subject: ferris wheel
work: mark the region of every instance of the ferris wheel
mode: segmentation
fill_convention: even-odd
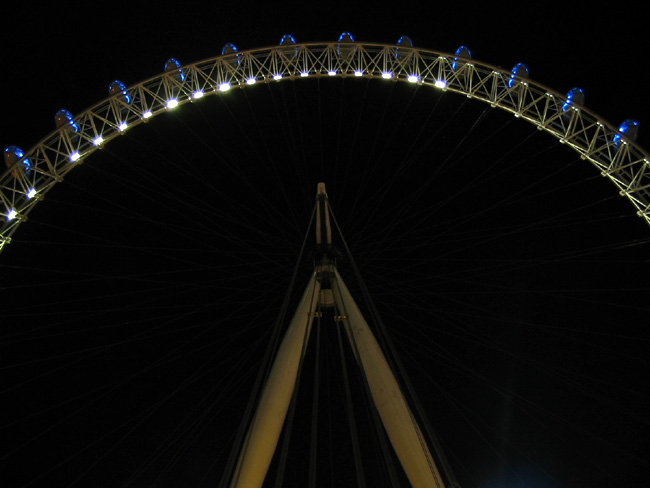
[[[20,148],[9,146],[3,151],[7,168],[2,177],[2,200],[5,208],[0,247],[8,242],[17,226],[43,194],[64,177],[79,161],[127,130],[179,105],[236,87],[302,78],[348,76],[393,79],[459,93],[510,112],[552,135],[575,150],[615,184],[637,209],[637,214],[647,220],[650,206],[648,194],[647,154],[633,144],[638,130],[637,121],[626,120],[618,127],[612,126],[584,109],[584,92],[579,88],[573,88],[564,96],[528,81],[528,68],[520,62],[509,73],[472,61],[470,49],[463,45],[452,55],[415,49],[409,37],[400,37],[395,46],[357,44],[350,33],[343,33],[337,43],[316,45],[296,43],[291,35],[283,36],[279,46],[239,53],[233,44],[226,44],[219,57],[183,67],[176,59],[168,59],[163,74],[128,88],[118,79],[109,85],[110,98],[76,116],[63,109],[55,116],[57,130],[25,154]]]
[[[531,169],[500,167],[489,160],[489,144],[473,129],[494,116],[499,128],[513,122],[534,130],[524,138],[543,136],[557,142],[557,151],[574,151],[582,166],[590,164],[625,196],[639,216],[649,221],[647,154],[634,143],[636,123],[629,120],[615,127],[586,110],[579,88],[562,95],[534,83],[521,63],[508,72],[474,60],[468,47],[460,47],[454,54],[417,49],[406,36],[394,44],[358,43],[348,32],[331,43],[300,43],[285,35],[277,46],[241,51],[227,43],[219,56],[189,65],[170,58],[160,75],[130,86],[116,80],[109,84],[109,97],[81,114],[56,113],[57,130],[26,152],[14,146],[5,149],[6,170],[2,177],[2,247],[20,236],[19,226],[64,177],[79,193],[110,202],[99,219],[112,212],[124,219],[105,228],[98,222],[91,224],[97,240],[82,230],[80,238],[103,253],[117,233],[128,243],[150,223],[149,201],[162,202],[155,240],[134,246],[135,253],[158,254],[162,259],[132,274],[120,274],[122,281],[153,282],[166,291],[157,298],[149,291],[118,309],[135,311],[133,322],[147,323],[147,310],[160,309],[175,294],[191,295],[216,286],[207,280],[186,288],[184,273],[201,263],[205,274],[214,274],[231,291],[206,313],[221,313],[238,303],[225,322],[233,327],[246,315],[244,331],[255,332],[263,311],[245,309],[243,294],[252,292],[243,278],[254,279],[264,308],[271,309],[278,296],[272,289],[290,281],[293,264],[280,249],[298,250],[310,208],[297,208],[295,202],[313,196],[315,175],[326,177],[334,170],[334,184],[327,183],[339,218],[347,210],[356,217],[342,222],[342,235],[353,234],[352,254],[368,253],[360,263],[376,282],[398,273],[403,290],[373,289],[382,296],[398,295],[407,324],[416,319],[408,310],[425,310],[415,291],[427,285],[412,243],[428,238],[424,226],[449,238],[425,264],[448,278],[443,287],[477,281],[468,268],[446,269],[465,250],[500,242],[501,235],[519,237],[530,229],[528,222],[482,221],[480,216],[509,215],[511,202],[535,222],[535,199],[544,194],[528,179]],[[220,125],[212,142],[194,129],[195,123],[216,124],[199,105],[213,99],[240,135],[235,146],[228,148],[233,128]],[[507,174],[520,186],[502,199],[488,200],[490,190],[478,186],[484,180],[497,181]],[[121,181],[136,197],[96,192],[92,185],[103,177]],[[167,330],[150,327],[126,341],[132,343],[173,335],[177,341],[188,328]],[[456,167],[468,139],[476,137],[470,158],[485,158],[486,164],[478,170]],[[108,353],[116,361],[119,332],[106,349],[99,342],[85,351],[78,344],[70,354]],[[457,132],[455,109],[443,106],[451,94],[455,106],[468,102],[464,131]],[[460,191],[445,193],[436,176],[445,172],[464,182]],[[191,299],[180,309],[167,308],[173,322],[194,315],[198,303]],[[181,249],[169,273],[154,282],[153,278],[173,247]],[[382,132],[360,138],[369,118],[380,120],[391,112]],[[88,160],[98,166],[93,183],[71,170]],[[374,87],[395,104],[373,107],[365,101]],[[496,349],[504,346],[467,327],[467,337]],[[175,136],[177,119],[192,135],[192,145],[185,146]],[[318,102],[302,103],[300,95],[309,88],[309,80],[318,86]],[[108,309],[101,309],[99,324],[110,335],[124,324],[103,321]],[[253,106],[266,95],[277,112],[273,116]],[[495,265],[522,269],[536,264],[525,258]],[[406,185],[414,190],[400,197],[401,210],[389,196]],[[453,141],[431,136],[425,129],[458,134]],[[134,293],[132,288],[105,293],[120,300]],[[353,156],[367,155],[361,170],[353,168]],[[236,362],[226,345],[220,364]],[[121,166],[120,174],[104,169],[108,159]],[[121,379],[108,385],[122,388],[130,374],[123,371]],[[321,152],[301,153],[296,147],[321,147]],[[314,139],[312,129],[320,124],[329,128]],[[81,306],[87,318],[93,317],[93,303]],[[90,402],[105,398],[106,388],[100,387]],[[112,264],[92,272],[100,276],[109,274]],[[214,260],[217,254],[230,256],[228,265]],[[421,109],[428,96],[435,97],[432,108]],[[405,143],[397,148],[381,143],[390,139]],[[282,144],[284,161],[270,149]],[[286,122],[295,113],[301,113],[300,124]],[[569,187],[573,182],[562,174],[556,180]],[[457,215],[448,212],[450,203],[464,210]],[[180,247],[179,236],[198,246]],[[161,164],[153,171],[151,148]],[[452,325],[460,316],[446,315],[444,322]],[[205,362],[196,374],[216,367]],[[175,115],[185,109],[194,111],[185,118]],[[346,104],[331,103],[345,93]],[[191,351],[201,350],[197,334]],[[545,219],[538,217],[536,229],[543,229]],[[437,202],[426,193],[435,191],[441,197]],[[560,225],[574,225],[571,214]],[[437,159],[424,149],[438,148]],[[488,316],[496,311],[480,302]],[[484,260],[481,268],[489,274],[490,264]],[[305,162],[312,162],[316,170],[304,169]],[[578,208],[591,204],[578,198]],[[430,299],[440,291],[423,292]],[[134,355],[129,354],[128,363],[138,363]],[[418,123],[407,120],[415,111]],[[326,159],[339,159],[334,168]],[[336,256],[345,264],[345,251]],[[203,245],[212,238],[222,243]],[[449,304],[458,290],[450,290]],[[89,205],[83,196],[76,204]],[[208,153],[209,164],[199,158]],[[392,169],[389,161],[402,161]],[[374,166],[374,157],[385,161]],[[251,350],[261,352],[259,342]]]

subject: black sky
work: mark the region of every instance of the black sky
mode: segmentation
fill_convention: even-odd
[[[533,128],[460,97],[348,79],[343,85],[294,83],[281,89],[258,86],[160,117],[93,156],[48,195],[0,256],[2,404],[1,486],[214,486],[218,481],[307,227],[317,180],[325,180],[341,227],[410,377],[463,487],[640,487],[648,477],[648,228],[611,184],[569,150]],[[260,8],[206,5],[151,10],[130,6],[10,7],[3,15],[5,113],[0,143],[28,148],[52,130],[54,113],[62,107],[77,114],[106,96],[108,84],[116,78],[129,85],[158,74],[169,56],[188,63],[217,55],[227,41],[241,50],[275,44],[288,32],[300,42],[329,40],[348,30],[360,41],[391,43],[408,34],[418,46],[449,53],[466,43],[476,59],[508,69],[519,61],[529,65],[531,78],[562,93],[577,85],[585,90],[587,107],[615,125],[630,117],[641,122],[639,144],[648,148],[648,105],[644,80],[644,32],[640,13],[624,6],[598,11],[562,4],[537,5],[537,16],[517,3],[496,5],[398,6],[379,12],[339,5],[319,6],[323,13],[314,17],[309,6]],[[354,486],[348,466],[329,456],[330,486]],[[325,425],[321,446],[339,445],[338,430]],[[333,369],[322,388],[336,398],[339,381]],[[308,256],[301,263],[298,288],[310,271]],[[341,257],[341,271],[352,280],[350,258]],[[288,478],[286,486],[304,486],[304,481]],[[296,432],[304,431],[307,420],[297,420]]]

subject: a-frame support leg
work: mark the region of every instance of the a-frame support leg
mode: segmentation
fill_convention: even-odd
[[[355,355],[365,377],[373,400],[392,445],[412,487],[417,488],[443,488],[444,484],[419,427],[416,422],[394,375],[378,343],[337,270],[335,270],[335,277],[332,281],[335,305],[340,319],[343,323]]]
[[[309,339],[314,313],[317,309],[320,293],[320,284],[314,274],[309,282],[281,344],[262,392],[256,412],[252,421],[236,466],[231,485],[232,488],[261,488],[276,448],[294,390],[300,361]]]

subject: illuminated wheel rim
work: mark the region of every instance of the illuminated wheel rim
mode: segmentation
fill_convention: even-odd
[[[19,223],[26,218],[40,195],[44,195],[82,160],[126,131],[176,107],[204,97],[255,84],[323,77],[358,76],[413,83],[459,93],[507,111],[547,132],[573,149],[618,187],[621,194],[629,199],[640,216],[649,221],[650,190],[647,154],[632,142],[624,138],[619,130],[628,126],[615,127],[576,103],[575,91],[562,95],[520,76],[527,73],[527,67],[518,65],[510,72],[456,55],[424,50],[403,45],[351,43],[351,37],[338,43],[318,44],[295,44],[250,50],[241,53],[225,48],[220,56],[182,67],[176,60],[169,60],[165,72],[158,76],[129,87],[111,85],[112,97],[67,120],[56,130],[12,164],[19,165],[26,159],[33,169],[16,177],[16,170],[7,169],[0,179],[4,218],[0,230],[0,248],[9,241]]]
[[[587,111],[581,108],[568,111],[563,109],[566,103],[566,98],[545,89],[538,93],[533,82],[529,81],[517,80],[522,82],[513,87],[505,88],[512,79],[509,73],[502,73],[491,68],[489,74],[485,71],[484,78],[479,78],[481,64],[467,59],[467,63],[459,65],[460,60],[454,59],[454,55],[446,55],[439,53],[427,53],[430,58],[430,63],[421,69],[416,78],[407,79],[412,75],[410,70],[406,70],[401,63],[406,62],[395,56],[395,48],[403,49],[403,52],[408,54],[405,59],[413,58],[418,60],[426,58],[424,51],[396,46],[353,44],[344,46],[348,53],[353,52],[352,59],[358,59],[361,65],[372,67],[365,72],[361,71],[361,77],[355,74],[358,70],[358,65],[350,64],[346,67],[341,62],[341,48],[338,43],[320,45],[321,52],[316,44],[296,45],[295,50],[291,49],[288,54],[297,53],[293,62],[284,61],[280,62],[282,77],[278,79],[276,70],[265,70],[266,78],[260,75],[255,77],[257,83],[250,82],[251,78],[244,70],[248,62],[250,66],[255,65],[256,60],[265,59],[269,62],[257,63],[264,68],[274,59],[278,60],[287,55],[279,52],[277,47],[259,50],[248,51],[236,54],[237,58],[232,54],[224,55],[202,63],[174,68],[173,70],[146,82],[125,88],[132,100],[127,105],[123,99],[124,95],[121,89],[109,99],[99,104],[89,111],[73,117],[74,122],[78,125],[78,129],[73,133],[66,127],[56,132],[35,149],[27,152],[26,157],[30,162],[30,169],[37,168],[24,176],[8,179],[4,189],[8,188],[12,191],[2,193],[12,195],[13,200],[5,198],[5,200],[13,202],[11,208],[16,210],[16,215],[9,221],[4,221],[5,229],[9,229],[3,235],[11,236],[19,223],[30,213],[38,197],[48,193],[53,186],[65,176],[68,183],[80,189],[82,180],[76,180],[77,175],[81,178],[83,171],[75,172],[68,176],[68,172],[75,168],[89,156],[100,148],[105,148],[103,153],[96,154],[98,170],[94,177],[98,179],[107,166],[102,166],[105,161],[105,155],[110,155],[114,147],[118,147],[132,135],[135,140],[146,139],[148,132],[157,131],[155,122],[146,128],[136,129],[141,132],[131,132],[134,127],[156,116],[161,116],[157,123],[164,124],[162,114],[169,114],[170,118],[175,118],[177,113],[169,104],[169,100],[175,100],[181,105],[194,101],[194,107],[200,112],[200,104],[204,103],[203,98],[210,98],[205,95],[214,95],[211,100],[218,100],[221,108],[227,109],[229,102],[228,95],[237,95],[240,103],[244,97],[248,102],[267,95],[264,93],[248,91],[249,87],[253,91],[253,85],[261,85],[265,82],[269,87],[261,87],[273,91],[279,100],[282,95],[283,87],[288,84],[283,81],[295,82],[295,90],[309,90],[308,84],[300,84],[304,78],[318,78],[317,83],[324,85],[330,81],[345,78],[344,82],[347,87],[357,83],[370,86],[372,84],[381,84],[387,94],[391,90],[406,90],[419,91],[421,96],[418,100],[424,100],[427,94],[426,90],[430,90],[439,98],[442,93],[440,90],[447,91],[455,97],[459,94],[471,95],[472,98],[490,104],[474,104],[472,100],[467,99],[469,104],[475,105],[481,108],[476,110],[477,115],[483,114],[480,109],[491,111],[491,106],[506,109],[502,111],[497,111],[501,121],[508,118],[517,123],[516,119],[521,119],[532,123],[543,130],[539,132],[532,130],[533,134],[539,133],[541,138],[545,136],[544,132],[551,132],[561,144],[577,151],[576,158],[583,156],[598,167],[601,173],[607,176],[621,188],[627,177],[626,189],[634,189],[628,194],[633,202],[644,202],[644,191],[642,183],[644,177],[642,173],[636,173],[637,170],[642,172],[645,157],[638,154],[639,149],[631,142],[624,142],[615,138],[619,135],[616,129],[605,123],[595,122]],[[344,216],[347,208],[354,208],[355,198],[347,196],[353,194],[355,187],[350,183],[344,190],[336,190],[336,186],[332,185],[332,202],[347,234],[355,245],[352,250],[357,249],[356,244],[363,244],[359,247],[370,252],[363,264],[369,264],[367,278],[378,284],[377,289],[380,303],[384,300],[389,303],[389,295],[404,291],[403,299],[400,303],[401,307],[400,311],[389,318],[395,320],[401,315],[408,317],[408,307],[423,307],[425,299],[418,298],[414,293],[408,293],[407,286],[420,286],[422,277],[419,272],[419,264],[415,262],[409,262],[408,257],[409,247],[405,244],[400,245],[398,238],[388,242],[384,242],[385,236],[373,234],[372,238],[377,245],[364,241],[359,235],[354,233],[354,229],[364,224],[366,220],[370,222],[381,222],[381,217],[366,218],[372,214],[372,205],[359,206],[355,209],[360,212],[354,219],[346,220]],[[208,213],[214,210],[214,205],[205,204],[205,209],[200,202],[200,198],[195,195],[188,194],[181,197],[173,191],[173,184],[164,190],[163,199],[167,200],[167,210],[157,214],[158,218],[165,221],[166,229],[171,233],[185,234],[191,236],[193,232],[199,232],[205,230],[194,227],[195,220],[190,207],[179,212],[176,207],[177,200],[194,199],[197,203],[193,210],[198,214],[204,212]],[[291,248],[291,252],[283,253],[282,260],[276,262],[270,258],[261,259],[255,266],[260,272],[260,276],[266,276],[263,286],[256,287],[255,291],[269,291],[269,297],[274,296],[270,291],[275,285],[275,279],[283,284],[289,277],[289,267],[292,263],[291,259],[287,260],[286,256],[290,254],[293,256],[296,249]],[[433,299],[442,289],[447,288],[448,295],[443,298],[453,300],[455,294],[460,293],[459,284],[469,277],[462,273],[468,270],[461,270],[461,274],[454,276],[449,274],[449,270],[445,269],[446,264],[442,262],[435,264],[432,260],[427,263],[427,269],[450,278],[447,282],[440,284],[425,295],[429,299]],[[405,290],[383,289],[383,280],[390,281],[394,274],[391,266],[401,261],[408,266],[410,274],[407,281],[403,276],[401,283],[405,286]],[[401,179],[391,183],[394,184],[407,182],[415,187],[420,183],[416,177],[424,175],[429,175],[428,171],[435,172],[446,161],[432,159],[430,164],[422,167],[422,171],[416,174],[411,173],[407,174],[398,173]],[[296,232],[284,238],[285,244],[291,242],[297,247],[301,233],[304,229],[302,226],[309,208],[306,206],[296,211],[295,226],[281,227],[286,230],[288,228]],[[466,199],[461,199],[468,208],[477,207],[477,211],[482,210],[491,195],[483,193],[477,193],[468,190]],[[333,65],[322,64],[318,71],[301,70],[298,61],[302,59],[315,61],[324,59],[333,55]],[[135,219],[123,228],[117,226],[108,230],[123,233],[128,243],[129,236],[138,234],[138,224]],[[504,228],[499,225],[508,225],[503,222],[499,221],[483,222],[478,218],[475,222],[484,233],[492,226],[499,229],[491,236],[495,237],[497,233]],[[146,215],[144,211],[146,202],[144,198],[137,203],[122,210],[126,216],[131,212]],[[310,186],[311,182],[307,178],[303,178],[306,185],[298,190],[308,196],[304,200],[308,202],[312,195],[314,189]],[[130,183],[134,183],[136,187],[145,182],[149,181],[147,177],[153,178],[157,176],[155,170],[149,173],[142,173],[146,176],[134,180],[127,179]],[[203,97],[199,97],[192,80],[199,80],[204,79],[204,88],[210,88],[203,91]],[[166,240],[164,231],[160,236],[158,251],[162,251],[166,244],[171,245],[177,242],[173,239]],[[212,78],[203,78],[198,69],[199,66],[221,74]],[[133,160],[126,161],[127,157],[120,166],[121,170],[117,171],[120,177],[129,173],[129,164],[133,164]],[[245,307],[239,306],[234,311],[234,315],[248,313],[254,316],[261,310],[249,310]],[[394,70],[389,78],[386,73],[390,71],[383,69],[383,63],[395,63],[398,68],[402,66],[401,70]],[[192,176],[203,179],[209,176],[204,172],[207,165],[200,163],[195,167],[201,169]],[[102,194],[101,198],[113,198],[117,208],[123,204],[119,194]],[[144,278],[145,280],[153,277],[153,271],[148,269],[143,271],[144,276],[130,276],[126,278],[136,280]],[[461,78],[467,83],[466,87],[473,87],[472,90],[463,91],[454,88],[454,82],[461,83]],[[402,222],[393,218],[392,223],[399,230],[410,227],[412,222],[406,221],[401,229]],[[219,85],[224,88],[223,81],[228,74],[232,75],[230,81],[230,90],[218,90]],[[131,364],[137,362],[133,356],[129,356],[125,359],[116,354],[115,359],[119,365],[119,360]],[[400,157],[408,158],[412,155],[397,152],[388,155],[388,159],[393,158],[398,162]],[[223,312],[223,308],[214,308],[206,312],[213,316],[217,316],[226,323],[227,318],[217,314],[217,310]],[[528,110],[536,114],[544,114],[538,117],[547,121],[545,127],[528,114]],[[226,345],[215,342],[206,341],[206,345],[216,346],[221,353],[227,349]],[[588,141],[592,152],[583,152],[580,145],[577,141]],[[432,213],[433,218],[449,224],[444,213]],[[256,328],[251,325],[255,320],[247,316],[247,330],[258,332]],[[460,315],[444,317],[444,324],[448,325],[461,316]],[[30,199],[26,198],[28,190],[32,188],[37,189],[36,197]],[[137,314],[146,316],[145,300],[142,300],[142,308],[137,308]],[[460,172],[457,180],[477,178],[479,173],[470,177]],[[192,295],[193,291],[198,294],[199,286],[194,290],[185,287],[181,293]],[[530,182],[526,182],[515,188],[513,193],[517,193],[526,188]],[[97,120],[102,120],[102,131],[94,130],[87,132],[89,128],[98,126]],[[435,335],[445,334],[444,327],[436,326]],[[264,194],[261,201],[273,205],[273,200]],[[514,224],[508,229],[517,237],[516,229],[521,225]],[[240,161],[236,157],[237,164],[246,165],[248,161],[242,155]],[[217,266],[211,272],[217,276],[224,270]],[[168,288],[165,292],[167,297],[171,297],[174,292],[173,288]],[[195,171],[197,170],[181,165],[180,171]],[[169,145],[161,146],[170,151],[174,144],[170,138]],[[207,254],[197,253],[206,263],[209,258]],[[184,80],[179,80],[179,72],[175,69],[183,69]],[[421,347],[434,347],[436,344],[422,342]],[[490,289],[477,287],[476,292],[490,292]],[[450,252],[456,244],[448,242],[448,247],[444,248]],[[501,283],[498,285],[517,286],[522,285],[519,283]],[[149,100],[146,105],[137,105],[137,100]],[[498,170],[492,174],[488,174],[489,177],[498,179]],[[265,229],[265,236],[272,236],[272,229]],[[524,182],[527,175],[525,171],[521,174],[520,181]],[[128,116],[123,120],[115,114],[124,113]],[[386,245],[391,252],[382,252],[382,245]],[[110,231],[101,235],[105,239],[110,238]],[[83,198],[78,198],[76,201],[81,205],[85,204]],[[481,241],[466,241],[466,245],[472,245]],[[265,301],[264,298],[260,301],[266,305],[271,304],[272,300]],[[56,205],[56,192],[52,192],[52,199]],[[192,250],[188,247],[182,254],[188,255]],[[71,224],[67,224],[67,229],[78,230]],[[277,250],[278,243],[271,243],[271,248]],[[158,301],[151,304],[157,307],[164,305]],[[234,153],[245,148],[240,146],[233,149]],[[462,346],[466,346],[471,341],[460,341]],[[378,110],[372,114],[379,117],[382,111]],[[467,77],[461,77],[462,70],[466,70]],[[488,167],[492,162],[484,161],[483,166]],[[389,178],[397,175],[391,174],[384,179],[390,183]],[[603,163],[604,154],[611,159]],[[268,274],[274,274],[274,280],[268,279]],[[215,238],[224,236],[225,231],[221,234],[215,234]],[[192,356],[185,355],[184,360],[191,360]],[[441,78],[446,80],[446,86],[440,83]],[[442,73],[444,77],[434,76],[434,73]],[[178,330],[184,333],[189,331],[180,327]],[[413,151],[417,151],[420,147],[409,147]],[[206,200],[214,199],[214,196],[205,196]],[[464,100],[462,96],[454,99],[454,101]],[[499,343],[488,343],[487,346],[495,346]],[[562,137],[558,137],[560,133],[558,127],[562,128]],[[215,159],[221,163],[221,159],[215,157],[219,155],[214,153]],[[92,165],[93,158],[91,156],[88,167]],[[582,195],[578,192],[579,196],[577,200],[581,202]],[[151,160],[147,162],[155,166],[155,161]],[[390,165],[383,165],[382,169],[390,168]],[[388,210],[387,206],[380,207],[383,211]],[[244,88],[240,91],[234,91],[233,88]],[[255,124],[246,124],[245,127],[253,127]],[[116,149],[115,154],[125,154]],[[127,124],[120,129],[120,124],[123,122]],[[187,225],[183,221],[184,217],[188,218]],[[339,170],[344,171],[346,167],[342,165]],[[102,247],[98,246],[98,252],[102,253]],[[247,254],[245,258],[251,260],[251,255]],[[150,117],[146,110],[152,109]],[[74,194],[82,197],[84,192]],[[404,242],[409,243],[413,242],[412,238]],[[522,266],[523,260],[515,263]],[[459,141],[463,139],[464,135],[459,135]],[[572,221],[566,220],[565,224],[569,225]],[[278,139],[271,138],[270,144]],[[173,268],[172,272],[177,271],[181,268]],[[79,228],[80,233],[85,232],[83,228]],[[404,83],[393,84],[396,80]],[[118,138],[117,135],[123,135],[124,139]],[[512,113],[520,117],[510,117]],[[421,116],[420,120],[425,120],[427,117]],[[227,138],[226,131],[221,136]],[[482,335],[479,340],[487,340]],[[485,116],[490,117],[495,115],[491,113]],[[508,259],[508,256],[499,256],[504,259]],[[544,105],[546,112],[540,110]],[[237,118],[233,117],[232,121],[237,122]],[[450,255],[457,258],[460,254]],[[250,188],[259,188],[259,184]],[[501,209],[507,214],[507,208]],[[419,219],[424,219],[424,215],[420,215]],[[232,299],[233,295],[229,295],[227,299]],[[133,302],[128,302],[129,306],[133,306]],[[137,340],[137,337],[131,336],[131,339]],[[457,63],[455,70],[452,63]],[[48,201],[44,207],[51,205]],[[168,97],[167,94],[173,94],[173,97]],[[338,70],[330,68],[338,66]],[[232,195],[224,191],[224,195]],[[461,314],[468,310],[460,310]],[[229,360],[233,360],[232,356],[228,356]],[[232,102],[234,107],[240,105],[235,105],[236,102]],[[186,308],[183,312],[190,313]],[[570,315],[576,314],[575,309]],[[593,174],[598,177],[598,171]],[[296,183],[301,181],[296,177]],[[485,214],[494,217],[492,213]],[[43,297],[38,297],[38,300],[43,300]],[[228,324],[234,324],[231,319]],[[101,134],[102,140],[97,139]],[[303,76],[306,72],[310,76]],[[435,87],[436,81],[440,85]],[[368,181],[375,181],[371,177]],[[79,290],[83,292],[83,285]],[[470,332],[469,328],[463,332]],[[242,154],[251,154],[243,151]],[[446,164],[447,168],[453,165]],[[234,267],[227,271],[232,272]],[[226,250],[224,246],[220,251]],[[504,91],[499,91],[502,86]],[[297,126],[292,128],[297,131]],[[101,221],[101,216],[96,219]],[[156,344],[152,339],[151,344]],[[186,110],[192,110],[188,106]],[[576,129],[582,125],[582,129]],[[139,161],[136,155],[135,161]],[[243,216],[240,220],[246,220]],[[115,306],[121,306],[118,302]],[[98,113],[104,114],[99,117]],[[379,175],[381,180],[384,176]],[[35,211],[34,221],[37,214]],[[74,141],[70,138],[72,134]],[[504,141],[499,144],[508,143]],[[102,272],[107,273],[104,268]],[[120,294],[118,289],[116,295]],[[576,164],[583,164],[582,161]],[[415,298],[415,301],[408,301]],[[344,49],[343,54],[347,54]],[[477,82],[482,79],[482,83]],[[312,108],[306,106],[302,108]],[[112,172],[107,170],[107,174]],[[223,185],[227,185],[224,180]],[[389,191],[385,187],[384,191]],[[63,264],[66,259],[62,259]],[[156,336],[152,332],[152,337]],[[99,347],[99,343],[94,345]],[[179,371],[179,375],[184,373]],[[525,225],[522,221],[521,226]],[[489,302],[486,300],[483,304]],[[570,178],[567,183],[571,182]],[[413,347],[418,346],[411,344]],[[313,53],[321,53],[316,55]],[[58,297],[62,299],[66,297]],[[110,296],[107,300],[111,300]]]

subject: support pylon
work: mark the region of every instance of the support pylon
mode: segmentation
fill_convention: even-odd
[[[296,383],[300,362],[306,351],[313,319],[321,306],[334,306],[348,338],[358,365],[362,372],[388,437],[410,483],[413,488],[444,488],[444,484],[420,428],[407,404],[406,399],[376,339],[339,273],[330,255],[332,249],[329,205],[324,183],[319,183],[317,195],[316,241],[319,251],[316,268],[308,284],[278,351],[244,442],[233,477],[231,488],[261,488],[275,451],[286,416]]]

